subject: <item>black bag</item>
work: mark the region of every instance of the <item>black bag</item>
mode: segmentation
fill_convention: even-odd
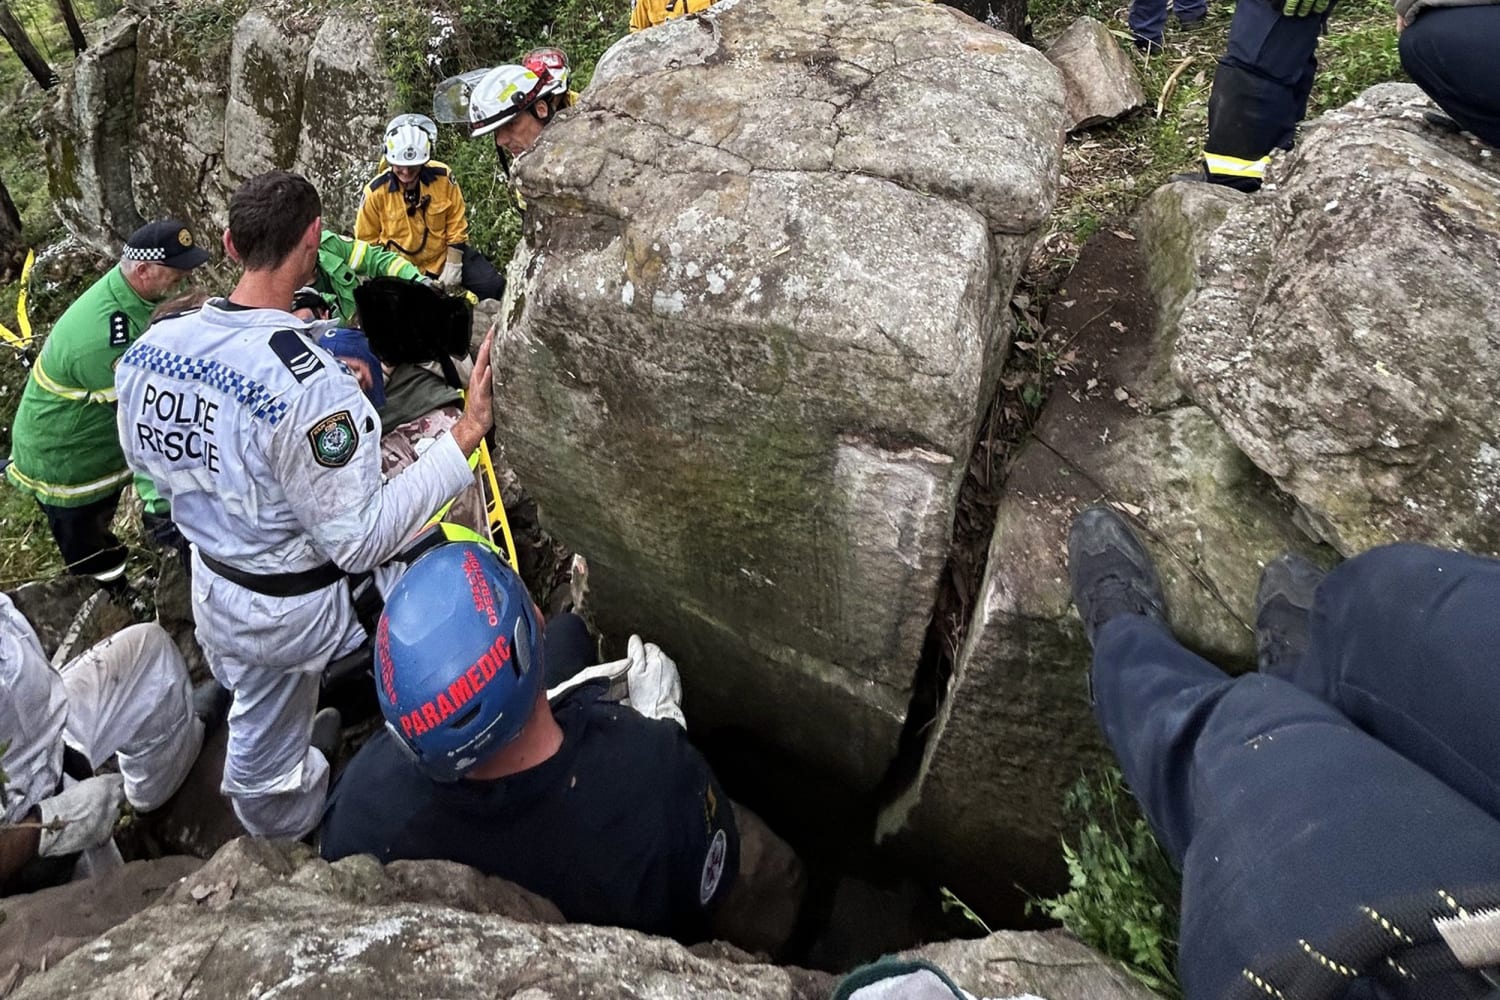
[[[375,356],[387,365],[418,364],[436,361],[442,364],[450,382],[461,388],[450,358],[469,356],[472,318],[470,305],[465,298],[452,296],[426,284],[393,277],[376,277],[359,285],[354,292],[361,327]]]

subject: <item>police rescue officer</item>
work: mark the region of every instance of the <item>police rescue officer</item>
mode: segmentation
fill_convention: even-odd
[[[37,499],[70,574],[89,576],[108,587],[123,586],[127,551],[110,529],[122,491],[131,478],[116,435],[114,373],[120,357],[147,327],[155,303],[167,298],[191,270],[210,259],[183,222],[170,219],[142,226],[127,239],[119,264],[81,295],[58,319],[27,379],[14,424],[11,463],[5,471],[11,484]]]
[[[309,182],[297,175],[276,170],[247,180],[232,196],[224,248],[245,269],[230,298],[211,300],[195,311],[160,320],[123,356],[117,376],[119,433],[130,467],[149,475],[172,507],[174,520],[193,547],[192,584],[197,636],[216,680],[234,693],[222,787],[247,831],[259,836],[299,838],[315,828],[327,793],[328,761],[310,742],[321,673],[333,658],[351,651],[366,637],[352,599],[351,575],[374,573],[384,587],[396,571],[382,566],[429,516],[472,481],[467,459],[492,423],[487,339],[475,366],[464,416],[410,467],[383,483],[380,465],[378,418],[355,377],[309,339],[310,324],[289,314],[295,291],[313,279],[323,236],[320,197]]]

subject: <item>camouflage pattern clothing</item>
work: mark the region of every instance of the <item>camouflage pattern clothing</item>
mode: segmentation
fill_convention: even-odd
[[[382,470],[387,479],[413,463],[435,440],[454,426],[462,415],[461,407],[450,405],[435,409],[415,419],[400,424],[383,434],[380,443]],[[492,538],[488,523],[482,469],[476,468],[474,472],[475,482],[458,495],[443,520],[470,528],[487,538]]]

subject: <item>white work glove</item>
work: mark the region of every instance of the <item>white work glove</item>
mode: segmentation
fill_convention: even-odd
[[[680,676],[674,662],[654,643],[643,643],[639,636],[632,634],[626,651],[629,664],[626,675],[629,702],[632,708],[647,718],[672,720],[686,729],[685,719],[681,709],[682,690]]]
[[[40,832],[38,855],[45,857],[63,856],[102,845],[112,837],[125,799],[122,776],[116,773],[93,777],[68,787],[57,795],[40,802],[38,806],[43,827]],[[50,829],[55,823],[58,829]]]
[[[462,286],[462,251],[456,247],[448,247],[446,254],[446,260],[438,279],[439,284],[450,291],[456,290]]]

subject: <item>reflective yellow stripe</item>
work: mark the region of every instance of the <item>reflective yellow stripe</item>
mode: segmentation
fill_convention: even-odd
[[[349,267],[357,271],[371,245],[365,241],[356,239],[353,244],[349,259]]]
[[[91,482],[72,486],[66,486],[44,482],[27,476],[13,464],[6,469],[6,474],[14,479],[18,484],[31,490],[40,496],[61,499],[69,499],[103,491],[116,485],[123,485],[131,479],[132,473],[128,469],[102,477]]]
[[[398,276],[406,262],[404,258],[396,257],[386,268],[386,276]]]
[[[1204,159],[1207,170],[1210,174],[1216,174],[1241,177],[1263,178],[1270,158],[1265,156],[1255,160],[1249,160],[1205,152]]]
[[[33,365],[32,372],[38,385],[43,389],[59,397],[89,403],[114,403],[118,400],[114,386],[101,390],[90,390],[67,386],[57,382],[44,371],[40,359]]]

